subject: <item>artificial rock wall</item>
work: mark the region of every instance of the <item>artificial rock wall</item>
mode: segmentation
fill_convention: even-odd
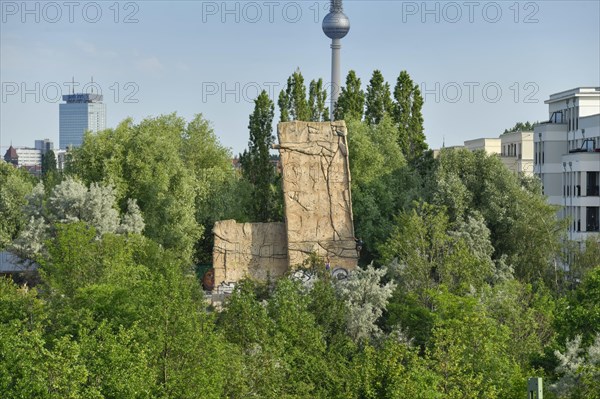
[[[285,225],[281,223],[237,223],[233,220],[216,222],[213,230],[214,238],[213,258],[214,280],[217,287],[222,284],[234,283],[246,276],[257,280],[266,281],[269,277],[274,278],[282,276],[288,269],[287,250],[285,238]]]
[[[347,142],[347,131],[344,121],[335,122],[287,122],[278,124],[279,149],[282,167],[285,214],[289,264],[291,268],[301,264],[313,251],[324,258],[329,258],[332,268],[342,267],[348,270],[355,269],[357,262],[356,242],[354,238]]]
[[[347,131],[344,121],[330,122],[287,122],[278,124],[279,151],[282,169],[285,218],[285,223],[237,223],[232,220],[215,222],[213,262],[215,287],[237,282],[245,276],[260,280],[279,277],[300,265],[313,252],[328,260],[332,269],[352,270],[357,266],[358,256],[354,236],[347,143]]]

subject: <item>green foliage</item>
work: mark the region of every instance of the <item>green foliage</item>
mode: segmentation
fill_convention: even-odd
[[[255,101],[255,110],[250,116],[249,128],[250,132],[250,139],[248,145],[248,150],[241,155],[240,159],[244,179],[249,182],[252,188],[252,200],[250,214],[253,222],[264,222],[280,220],[282,216],[279,212],[280,208],[279,204],[283,202],[282,195],[279,189],[274,166],[271,161],[270,150],[274,140],[272,133],[272,122],[274,115],[274,104],[269,98],[267,92],[263,91]]]
[[[82,146],[75,151],[71,171],[88,183],[100,181],[114,185],[122,212],[127,206],[127,197],[136,199],[146,223],[144,234],[168,248],[174,249],[185,259],[191,259],[195,248],[201,252],[203,247],[197,244],[205,227],[201,224],[215,221],[205,211],[212,202],[223,204],[222,211],[224,215],[238,212],[230,197],[237,178],[230,164],[230,153],[218,143],[209,124],[199,114],[187,124],[178,116],[172,114],[144,120],[135,126],[131,120],[125,120],[115,129],[87,135]],[[195,258],[201,258],[205,253],[197,253]]]
[[[68,177],[52,189],[50,194],[46,194],[43,183],[39,183],[27,198],[28,203],[24,210],[25,216],[30,222],[23,227],[18,237],[10,244],[10,249],[24,259],[36,261],[45,254],[44,242],[54,234],[56,224],[62,224],[75,223],[80,221],[95,229],[98,236],[108,233],[126,234],[131,233],[141,233],[144,228],[144,222],[138,206],[134,200],[128,200],[127,212],[121,217],[117,208],[115,192],[111,186],[103,186],[93,182],[88,188],[72,177]]]
[[[334,116],[334,120],[351,120],[349,119],[361,120],[363,116],[365,103],[365,94],[361,87],[361,80],[356,75],[355,71],[350,70],[346,78],[346,86],[342,87],[335,107]]]
[[[523,180],[506,169],[498,157],[488,155],[481,151],[455,150],[442,150],[430,182],[428,195],[434,204],[446,206],[449,210],[452,222],[464,219],[466,210],[476,211],[482,215],[489,230],[495,260],[505,259],[505,263],[512,266],[517,277],[530,282],[541,279],[557,290],[561,275],[555,265],[562,247],[563,224],[556,218],[556,208],[548,204],[540,192],[539,184],[527,179]]]
[[[346,319],[347,329],[347,333],[355,342],[366,341],[376,337],[380,334],[380,329],[376,323],[382,315],[387,303],[395,288],[396,284],[391,281],[383,284],[381,280],[388,273],[386,268],[375,269],[372,264],[365,269],[358,269],[353,272],[348,279],[338,283],[337,288],[340,295],[346,302],[347,314]]]
[[[423,153],[428,148],[425,139],[423,124],[423,118],[421,110],[423,105],[423,100],[418,85],[415,85],[409,75],[406,71],[402,71],[399,76],[394,91],[394,103],[392,115],[395,123],[398,127],[398,140],[402,149],[403,153],[408,160],[412,160],[420,157]]]
[[[417,351],[407,342],[403,340],[401,334],[393,333],[378,346],[367,345],[354,361],[354,383],[358,397],[368,399],[401,399],[424,398],[431,399],[444,397],[436,388],[442,378],[430,369],[427,360],[419,356]]]
[[[311,120],[311,110],[307,101],[306,88],[302,74],[298,68],[288,79],[286,89],[280,92],[278,103],[280,111],[280,122],[295,121],[307,121]]]
[[[521,122],[517,122],[512,128],[504,130],[503,134],[520,131],[524,132],[525,131],[533,131],[534,129],[534,125],[538,122],[532,123],[528,121],[524,122],[526,123]]]
[[[247,221],[250,205],[250,188],[246,181],[240,178],[240,174],[233,170],[231,151],[220,144],[216,135],[209,122],[199,114],[186,126],[181,147],[182,157],[187,167],[194,175],[195,209],[195,216],[197,223],[207,229],[211,229],[216,221],[221,220],[234,219],[240,221]],[[195,259],[201,263],[211,263],[212,257],[213,238],[212,234],[204,234],[195,247]]]
[[[0,333],[0,390],[3,398],[47,398],[51,399],[68,398],[98,398],[97,392],[86,388],[85,384],[88,374],[82,363],[79,346],[68,336],[57,339],[45,339],[43,325],[45,317],[44,312],[44,303],[37,298],[35,291],[17,287],[6,279],[1,279],[0,284]]]
[[[61,181],[61,175],[57,168],[57,162],[55,154],[53,150],[49,150],[44,154],[42,156],[42,179],[46,187],[52,188]]]
[[[586,345],[590,344],[596,335],[600,333],[600,267],[595,267],[585,275],[580,285],[572,292],[567,297],[562,299],[559,306],[557,319],[557,329],[559,333],[559,341],[564,342],[573,338],[577,335],[581,336],[582,342]]]
[[[568,275],[570,280],[575,283],[580,282],[587,273],[600,265],[600,241],[598,241],[596,237],[592,236],[583,242],[567,242],[565,246],[565,252],[571,256],[571,260],[569,263],[569,268]]]
[[[307,285],[288,277],[264,283],[243,280],[223,303],[209,307],[190,264],[192,259],[211,263],[212,237],[206,233],[216,220],[234,218],[240,221],[277,220],[281,212],[280,187],[271,162],[273,104],[264,91],[257,99],[249,122],[250,144],[242,159],[243,176],[232,167],[230,151],[220,144],[209,123],[200,114],[188,123],[174,114],[144,120],[137,125],[128,119],[112,130],[87,135],[82,147],[75,151],[66,177],[34,187],[32,178],[0,162],[0,248],[28,251],[39,263],[41,282],[36,290],[18,286],[6,279],[0,280],[0,397],[5,398],[328,398],[516,398],[524,395],[527,376],[543,375],[550,397],[597,398],[599,376],[600,272],[597,242],[589,240],[583,248],[566,248],[572,261],[566,273],[559,267],[564,227],[556,218],[555,208],[547,205],[538,181],[511,175],[496,156],[445,149],[435,161],[425,150],[420,92],[404,70],[399,76],[392,99],[382,74],[376,70],[365,95],[354,72],[349,73],[335,115],[347,119],[356,236],[366,241],[360,264],[373,264],[351,272],[348,280],[334,280],[319,256],[312,255],[302,269],[313,277]],[[280,96],[281,120],[327,120],[322,80],[312,80],[307,98],[303,77],[297,70]]]
[[[596,399],[600,398],[600,334],[597,334],[593,343],[587,348],[583,348],[581,344],[582,343],[581,336],[576,336],[572,341],[568,341],[564,353],[556,350],[555,354],[559,360],[559,364],[556,370],[560,376],[559,380],[550,387],[560,398],[579,399]]]
[[[313,80],[310,83],[309,89],[309,93],[308,106],[310,110],[310,120],[319,122],[326,121],[330,119],[329,113],[329,109],[330,108],[326,107],[327,91],[323,87],[323,79],[318,79],[317,81]]]
[[[386,116],[378,126],[355,120],[348,121],[348,136],[350,165],[352,180],[352,196],[356,235],[364,240],[365,246],[364,251],[367,262],[373,257],[378,257],[377,243],[383,243],[390,233],[394,221],[389,217],[410,204],[413,198],[418,181],[413,173],[408,169],[397,140],[397,134],[390,118]]]
[[[508,328],[500,325],[492,318],[490,318],[475,298],[456,296],[441,289],[432,299],[438,315],[434,324],[432,340],[428,352],[433,368],[442,378],[438,387],[444,398],[489,398],[518,397],[523,393],[525,377],[517,363],[507,353],[507,348],[511,344]]]
[[[530,284],[526,284],[514,279],[497,284],[492,287],[485,287],[481,293],[481,301],[484,305],[488,314],[509,331],[511,345],[507,349],[507,355],[513,358],[524,369],[536,359],[544,355],[544,348],[552,346],[556,335],[553,325],[555,321],[556,304],[551,292],[541,284],[535,288]]]
[[[444,209],[425,203],[417,205],[415,209],[400,214],[389,240],[383,245],[380,251],[387,262],[397,261],[398,265],[395,273],[406,291],[421,293],[423,304],[427,304],[428,291],[440,284],[444,284],[456,293],[465,293],[474,288],[480,288],[492,276],[493,268],[488,248],[489,242],[484,241],[481,245],[485,248],[479,251],[474,241],[482,237],[476,237],[478,230],[453,230]]]
[[[33,185],[30,178],[25,171],[18,169],[7,163],[0,161],[0,252],[16,237],[27,220],[23,214],[22,208],[27,203],[26,196],[31,192]]]
[[[390,87],[389,83],[385,82],[383,75],[379,70],[375,70],[371,78],[367,87],[365,99],[365,120],[368,124],[373,125],[379,124],[383,120],[385,115],[391,115],[393,112],[393,104],[391,96]]]

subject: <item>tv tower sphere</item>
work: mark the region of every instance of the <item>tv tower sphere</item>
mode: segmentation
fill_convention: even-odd
[[[341,11],[333,11],[328,14],[325,17],[322,24],[322,29],[326,36],[332,39],[341,39],[346,36],[350,29],[350,22],[348,17]]]

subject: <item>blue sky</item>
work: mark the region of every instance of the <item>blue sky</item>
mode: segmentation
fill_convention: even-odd
[[[58,144],[58,94],[67,94],[73,76],[79,89],[91,82],[106,98],[108,127],[113,127],[128,116],[138,121],[146,117],[175,112],[188,119],[201,112],[211,122],[221,142],[236,154],[248,145],[248,118],[258,89],[265,89],[277,96],[290,74],[299,66],[307,82],[318,77],[330,80],[330,42],[321,31],[321,22],[328,9],[328,1],[117,1],[29,2],[1,0],[0,77],[2,88],[0,103],[0,145],[2,153],[8,145],[33,146],[34,139],[49,138]],[[537,121],[548,117],[545,101],[550,94],[579,86],[600,86],[600,1],[467,1],[447,2],[346,0],[343,7],[351,22],[351,32],[342,41],[342,76],[354,68],[365,87],[374,69],[380,69],[393,87],[399,72],[406,69],[424,93],[425,132],[430,147],[459,144],[468,139],[496,136],[518,121]]]

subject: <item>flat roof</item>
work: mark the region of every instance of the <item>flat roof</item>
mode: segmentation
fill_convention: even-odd
[[[577,97],[600,97],[600,87],[579,87],[552,94],[551,94],[549,99],[545,101],[545,104],[548,104],[564,100],[568,98]]]

